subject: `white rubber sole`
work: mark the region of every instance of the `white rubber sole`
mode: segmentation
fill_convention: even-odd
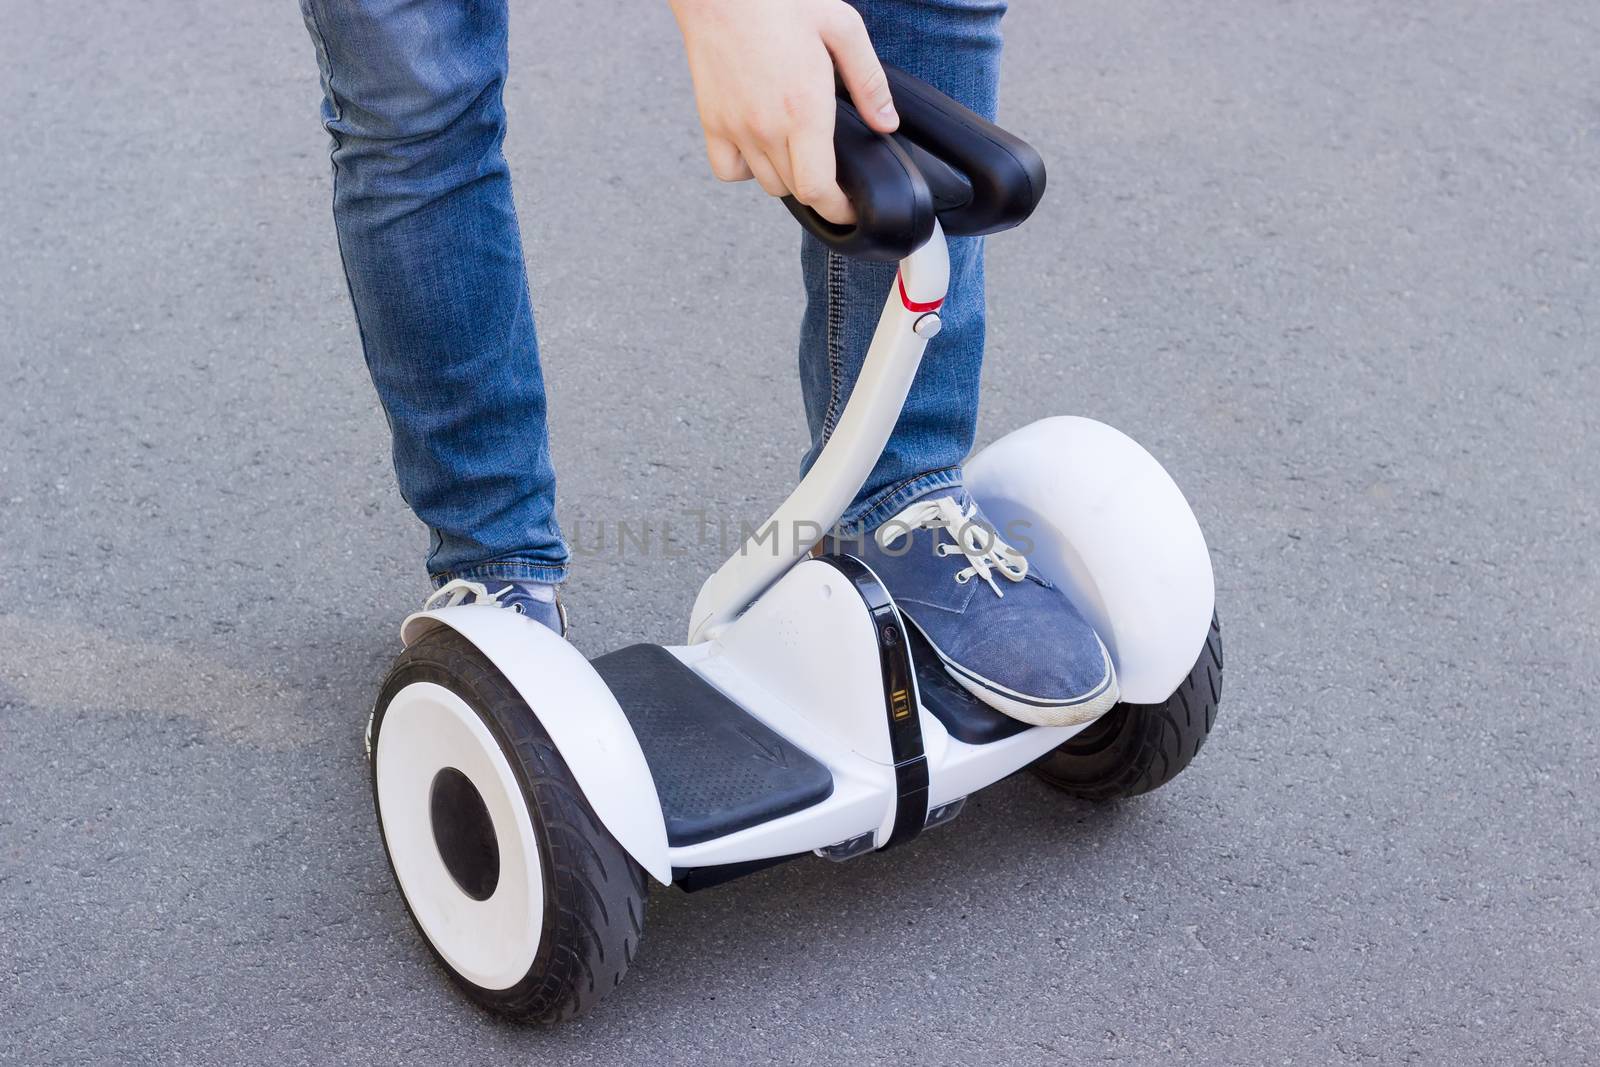
[[[1036,726],[1073,726],[1090,722],[1109,711],[1120,700],[1120,692],[1108,651],[1100,644],[1105,672],[1100,683],[1087,693],[1067,701],[1049,701],[1016,692],[954,662],[943,653],[919,625],[918,630],[939,658],[944,669],[954,680],[979,701],[1009,717]]]

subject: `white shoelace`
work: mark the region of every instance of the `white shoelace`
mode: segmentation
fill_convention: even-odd
[[[1027,559],[978,519],[976,503],[972,503],[964,511],[954,497],[946,496],[931,500],[926,499],[915,502],[882,524],[875,533],[876,542],[886,550],[916,529],[947,530],[955,543],[940,542],[935,532],[935,553],[940,556],[962,554],[970,565],[958,571],[955,578],[958,584],[964,584],[975,576],[981,577],[999,597],[1005,595],[992,577],[996,571],[1012,582],[1023,581],[1028,571]]]
[[[490,593],[486,584],[465,579],[456,579],[447,583],[429,596],[424,603],[424,609],[429,611],[461,604],[472,596],[478,603],[496,605],[501,597],[514,587],[508,584],[494,593]]]

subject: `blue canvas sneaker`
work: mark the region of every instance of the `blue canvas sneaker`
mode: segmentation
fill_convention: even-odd
[[[1004,542],[960,485],[940,487],[910,504],[859,541],[841,541],[840,548],[860,555],[884,583],[905,618],[920,631],[952,677],[979,700],[1009,716],[1034,725],[1074,725],[1090,721],[1111,708],[1120,696],[1110,656],[1096,633],[1063,592],[1035,570],[1019,551]]]
[[[455,579],[438,588],[424,603],[424,611],[465,604],[484,604],[508,609],[540,623],[564,638],[568,632],[568,621],[565,608],[554,585],[538,582],[500,579],[486,579],[482,581]]]

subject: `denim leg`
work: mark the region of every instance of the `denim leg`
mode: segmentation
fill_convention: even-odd
[[[569,556],[554,516],[554,477],[546,434],[546,400],[519,232],[502,145],[505,123],[501,92],[507,69],[506,0],[300,0],[323,76],[322,121],[333,139],[334,220],[365,357],[392,431],[394,464],[402,496],[432,533],[427,568],[438,583],[453,577],[494,577],[560,581]]]
[[[840,525],[845,532],[873,526],[928,489],[955,482],[974,441],[985,336],[983,243],[981,238],[951,238],[951,285],[941,312],[942,330],[930,344],[889,443]],[[800,343],[800,372],[806,410],[813,443],[801,466],[808,471],[834,428],[856,380],[897,268],[833,254],[808,235],[803,237],[802,266],[807,298]],[[862,15],[880,58],[921,78],[990,120],[995,116],[1001,46],[1000,23],[1007,6],[1004,0],[850,0]]]

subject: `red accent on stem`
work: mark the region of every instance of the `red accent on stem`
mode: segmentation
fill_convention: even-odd
[[[897,282],[900,298],[904,306],[910,311],[916,313],[934,312],[942,306],[943,298],[931,302],[923,303],[916,302],[909,299],[904,283],[903,274],[897,273]]]

